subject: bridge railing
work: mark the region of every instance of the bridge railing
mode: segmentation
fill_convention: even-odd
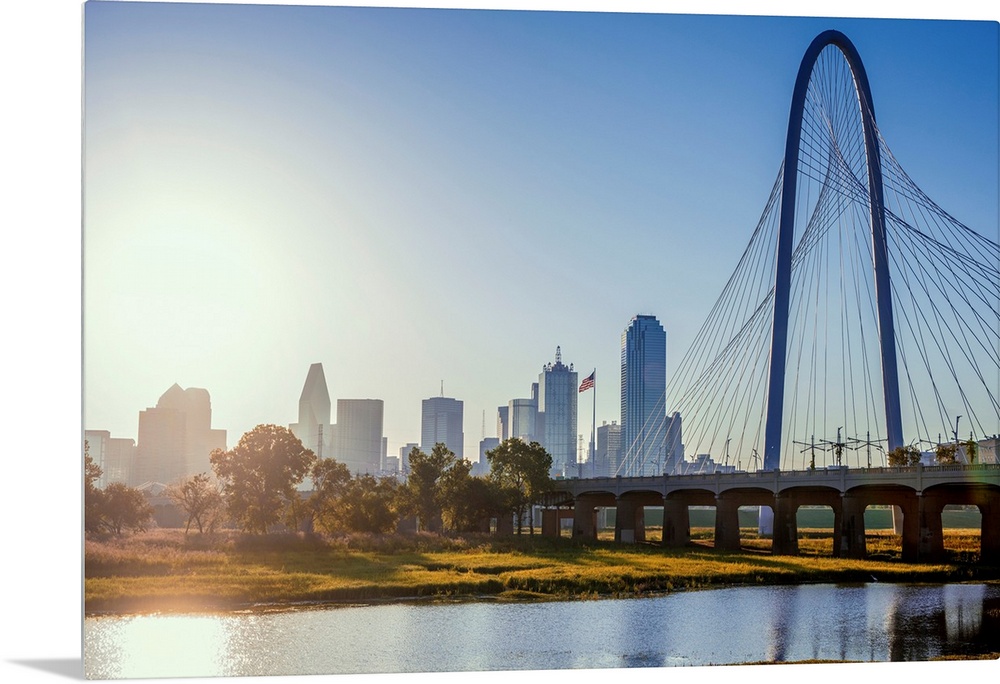
[[[613,480],[624,484],[657,482],[665,480],[681,479],[694,482],[714,480],[719,477],[736,477],[752,479],[788,476],[824,476],[847,470],[851,475],[868,474],[900,474],[924,471],[989,471],[1000,470],[1000,464],[988,463],[978,463],[976,464],[946,464],[903,466],[888,466],[865,468],[853,468],[846,466],[810,469],[741,471],[725,473],[717,471],[709,473],[664,474],[652,476],[625,476],[586,478],[570,477],[555,482],[574,482],[592,480],[608,481]]]

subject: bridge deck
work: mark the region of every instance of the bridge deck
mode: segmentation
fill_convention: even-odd
[[[956,465],[862,468],[843,467],[794,471],[773,470],[769,471],[652,476],[638,477],[573,478],[557,480],[549,498],[554,502],[560,500],[559,494],[575,497],[591,493],[620,495],[642,492],[658,493],[665,497],[682,492],[696,490],[710,492],[717,496],[729,491],[742,490],[763,490],[775,495],[791,489],[808,488],[831,489],[843,494],[860,487],[897,487],[909,489],[919,494],[930,488],[952,485],[979,485],[1000,487],[1000,464],[978,464],[974,465]]]

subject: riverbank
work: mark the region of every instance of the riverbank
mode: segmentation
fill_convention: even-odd
[[[770,542],[745,538],[742,553],[718,552],[701,542],[677,551],[653,545],[619,545],[609,541],[583,542],[538,537],[502,538],[474,535],[454,538],[431,535],[348,536],[332,538],[299,534],[248,536],[231,533],[185,536],[182,530],[156,530],[128,537],[86,540],[84,594],[86,615],[162,612],[191,612],[281,608],[322,604],[413,600],[552,600],[647,596],[665,592],[726,586],[828,582],[947,582],[1000,579],[1000,570],[962,562],[979,543],[973,535],[956,533],[948,545],[955,560],[935,565],[903,563],[892,557],[891,543],[881,552],[877,536],[870,545],[878,557],[866,560],[829,558],[829,537],[805,533],[800,541],[801,556],[773,556],[763,550]]]

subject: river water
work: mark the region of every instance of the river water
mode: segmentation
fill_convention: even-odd
[[[203,615],[160,615],[87,617],[84,626],[84,662],[86,677],[104,679],[154,677],[325,674],[690,666],[817,659],[864,661],[922,661],[944,655],[1000,653],[1000,586],[980,584],[902,585],[872,582],[868,584],[730,588],[676,593],[652,598],[531,603],[476,602],[348,606]]]

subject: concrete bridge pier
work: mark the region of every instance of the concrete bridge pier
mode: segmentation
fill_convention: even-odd
[[[559,521],[557,509],[546,508],[541,510],[541,536],[558,537],[558,527]]]
[[[544,536],[556,537],[557,538],[561,536],[561,521],[565,519],[574,517],[574,511],[563,507],[558,507],[554,508],[546,508],[542,510],[542,529],[541,534]]]
[[[615,531],[615,541],[623,543],[645,542],[644,507],[632,498],[619,496],[617,500]]]
[[[663,508],[663,529],[662,546],[667,547],[684,547],[690,542],[690,522],[689,509],[686,502],[675,499],[665,498]]]
[[[842,542],[843,534],[843,512],[841,499],[839,495],[836,495],[837,500],[830,503],[834,516],[832,535],[832,557],[838,558],[843,556],[843,550],[844,546]]]
[[[993,565],[1000,565],[1000,495],[994,493],[984,499],[978,506],[982,518],[980,542],[981,546],[980,562]]]
[[[843,494],[841,500],[841,526],[840,535],[835,535],[835,544],[839,541],[839,550],[838,557],[857,559],[863,559],[866,554],[865,529],[864,516],[865,502],[859,497],[848,494]]]
[[[918,521],[917,558],[922,561],[940,561],[944,556],[943,531],[942,513],[945,502],[938,497],[931,495],[917,493],[917,517]],[[907,559],[906,548],[906,520],[904,515],[904,559]]]
[[[775,495],[772,537],[772,553],[778,555],[798,555],[798,536],[796,515],[800,502],[794,495],[782,494]]]
[[[587,497],[578,497],[575,502],[574,509],[573,538],[595,540],[597,537],[597,518],[596,501]]]
[[[720,494],[716,499],[715,540],[714,545],[716,549],[731,551],[740,551],[740,532],[738,511],[740,504],[738,498],[729,498]]]
[[[921,511],[924,497],[917,492],[898,503],[902,511],[903,519],[901,547],[901,559],[905,562],[916,562],[921,560],[921,541],[923,525]],[[943,533],[941,526],[940,510],[938,511],[937,520],[937,535],[939,543],[943,543]],[[928,516],[927,525],[932,526],[933,523]],[[930,532],[931,527],[927,527]],[[930,538],[927,543],[931,543]]]

